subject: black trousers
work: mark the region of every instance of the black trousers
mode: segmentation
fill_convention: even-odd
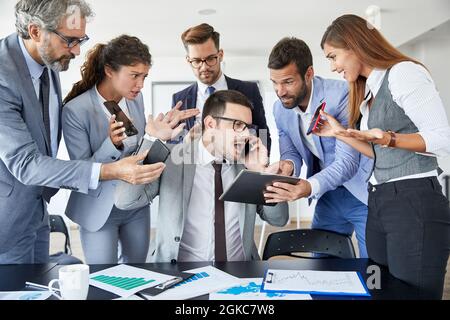
[[[397,278],[406,282],[417,288],[422,299],[442,299],[446,269],[450,248],[450,211],[449,202],[442,193],[442,189],[436,177],[407,180],[387,183],[375,186],[369,184],[368,219],[366,229],[366,243],[369,257],[377,263],[388,267],[391,274]]]

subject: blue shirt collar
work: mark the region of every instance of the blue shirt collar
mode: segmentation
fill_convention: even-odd
[[[45,67],[45,66],[41,65],[33,59],[25,47],[22,37],[18,37],[19,44],[25,59],[28,68],[31,76],[34,79],[38,79],[40,78]]]

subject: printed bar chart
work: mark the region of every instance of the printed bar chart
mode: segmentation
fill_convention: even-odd
[[[93,286],[113,293],[121,297],[125,298],[129,297],[138,292],[148,288],[154,287],[173,279],[174,275],[168,275],[152,271],[123,264],[115,266],[91,274],[89,283]]]
[[[204,272],[196,274],[194,276],[174,286],[174,287],[178,287],[191,282],[196,281],[200,279],[207,278],[211,276],[208,273]]]
[[[143,278],[134,278],[114,277],[102,275],[99,275],[91,279],[122,289],[127,290],[131,290],[135,288],[149,284],[155,281],[156,280],[146,280]]]

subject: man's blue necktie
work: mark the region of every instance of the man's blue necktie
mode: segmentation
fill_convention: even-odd
[[[210,86],[209,88],[208,86],[208,90],[209,96],[210,96],[215,93],[216,89],[214,87]]]

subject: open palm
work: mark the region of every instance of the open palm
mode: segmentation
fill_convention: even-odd
[[[165,115],[161,113],[155,119],[151,114],[149,117],[147,123],[146,129],[146,133],[154,137],[164,141],[172,140],[178,136],[182,132],[186,125],[184,121],[190,118],[194,117],[198,115],[200,111],[198,109],[194,109],[180,110],[183,102],[179,102],[176,106],[167,113]]]

